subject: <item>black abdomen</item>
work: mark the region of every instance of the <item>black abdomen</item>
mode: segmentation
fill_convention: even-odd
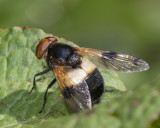
[[[89,89],[89,90],[91,97],[92,105],[99,103],[101,99],[101,97],[105,89],[104,82],[104,81],[100,73],[97,68],[90,74],[89,75],[85,80],[87,82]]]
[[[70,77],[73,82],[73,85],[67,86],[66,87],[62,92],[63,96],[67,99],[69,99],[73,97],[78,95],[79,99],[78,97],[78,101],[80,99],[82,100],[78,102],[82,102],[83,99],[83,103],[88,102],[90,102],[85,98],[83,93],[89,93],[89,94],[91,98],[90,103],[91,101],[92,105],[99,103],[101,99],[101,97],[105,89],[104,82],[104,81],[100,73],[94,64],[88,60],[84,58],[83,57],[82,62],[80,65],[81,66],[74,69],[71,67],[65,67],[64,65],[64,72]],[[78,94],[80,94],[83,96],[80,96],[80,98]],[[85,86],[85,90],[83,89]],[[88,108],[90,108],[89,106]]]

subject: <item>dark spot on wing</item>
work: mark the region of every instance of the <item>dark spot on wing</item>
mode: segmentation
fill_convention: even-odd
[[[65,87],[63,91],[62,92],[62,93],[65,99],[66,98],[67,99],[72,97],[75,96],[81,97],[86,96],[87,96],[88,99],[88,97],[87,94],[88,96],[87,91],[89,94],[88,89],[88,87],[84,82],[83,80],[82,82],[77,85],[76,85],[69,87]]]
[[[115,56],[117,53],[112,51],[105,51],[105,53],[111,55]]]
[[[62,95],[63,93],[64,98],[68,99],[69,98],[72,96],[73,96],[74,92],[73,91],[73,86],[69,87],[65,87],[63,91],[62,90]]]
[[[117,57],[117,53],[115,52],[109,51],[105,51],[102,55],[102,59],[105,60],[114,61],[115,59],[113,58]]]

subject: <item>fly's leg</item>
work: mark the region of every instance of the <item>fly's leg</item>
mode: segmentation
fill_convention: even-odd
[[[47,69],[39,73],[35,74],[33,82],[33,84],[32,89],[26,94],[30,94],[36,87],[36,81],[35,80],[36,76],[39,76],[47,73],[51,70],[49,69]]]
[[[40,111],[38,112],[41,113],[42,113],[45,107],[45,105],[47,101],[47,95],[49,88],[51,88],[54,84],[56,82],[56,78],[52,80],[52,81],[48,86],[44,95],[44,100],[43,105]]]

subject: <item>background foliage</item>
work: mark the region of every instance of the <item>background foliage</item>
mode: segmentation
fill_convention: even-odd
[[[129,92],[120,99],[113,102],[113,106],[110,104],[106,104],[108,110],[104,110],[110,112],[114,115],[108,118],[111,122],[109,123],[118,127],[122,125],[122,122],[127,127],[132,127],[135,125],[146,127],[153,122],[152,127],[158,127],[158,122],[159,112],[158,107],[159,105],[158,100],[160,81],[159,82],[160,60],[160,54],[159,50],[160,46],[160,7],[160,1],[153,0],[151,1],[147,0],[135,1],[119,1],[99,0],[101,1],[92,0],[92,2],[88,0],[45,0],[47,1],[39,0],[22,0],[24,1],[16,0],[13,1],[9,0],[0,0],[0,27],[5,28],[9,28],[13,26],[28,26],[40,28],[46,32],[51,33],[60,37],[63,37],[74,42],[83,47],[90,47],[100,49],[104,49],[123,52],[137,56],[147,61],[150,65],[150,70],[145,72],[129,74],[119,74]],[[2,90],[0,96],[4,97],[9,94],[9,90],[6,89],[6,91]],[[0,69],[1,75],[0,79],[3,85],[4,71]],[[69,126],[74,126],[75,122],[65,121]],[[20,47],[24,47],[20,40],[25,38],[21,37],[18,43]],[[9,50],[16,49],[15,45],[10,45]],[[79,116],[74,115],[75,120],[81,119],[81,115]],[[0,60],[2,67],[4,64],[3,57]],[[39,69],[44,67],[41,65],[34,65]],[[4,54],[3,48],[2,44],[0,53]],[[79,126],[83,125],[83,119],[79,122]],[[8,79],[15,79],[14,76],[8,76]],[[94,116],[90,118],[87,118],[91,123]],[[26,76],[17,77],[23,80]],[[24,94],[27,90],[23,86]],[[55,115],[58,117],[58,115],[53,113],[51,117]],[[58,119],[61,125],[62,119]],[[102,120],[102,124],[107,125]],[[18,85],[21,87],[24,83]],[[89,127],[91,125],[87,120]],[[33,40],[27,41],[31,43]],[[31,48],[31,44],[27,47]],[[33,118],[36,114],[32,114]],[[142,123],[134,123],[138,121]],[[13,60],[11,62],[14,66]],[[51,96],[50,96],[53,100],[55,99]],[[40,101],[42,99],[37,97]],[[23,71],[26,72],[27,68]],[[34,34],[30,34],[32,37]],[[12,69],[12,66],[8,68]],[[24,52],[24,56],[27,57],[25,54]],[[9,114],[8,116],[13,117]],[[10,96],[12,96],[11,92]]]

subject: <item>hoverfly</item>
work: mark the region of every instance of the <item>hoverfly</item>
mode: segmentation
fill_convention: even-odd
[[[105,90],[105,84],[103,78],[101,74],[98,70],[94,63],[83,57],[85,56],[95,60],[109,70],[124,72],[135,72],[144,71],[149,69],[149,65],[141,59],[133,56],[121,53],[117,53],[112,51],[106,51],[87,48],[77,47],[73,47],[69,45],[60,43],[57,38],[53,36],[54,37],[47,37],[40,40],[36,48],[36,57],[39,59],[45,58],[47,63],[48,67],[49,68],[39,73],[35,74],[33,82],[33,86],[29,93],[37,86],[35,80],[36,76],[42,75],[49,72],[49,71],[53,71],[55,77],[48,86],[44,95],[44,100],[42,108],[39,113],[43,112],[47,99],[47,95],[48,89],[52,87],[56,81],[58,82],[61,92],[68,106],[72,112],[78,112],[84,109],[91,109],[93,105],[99,103],[101,99],[101,97]]]

